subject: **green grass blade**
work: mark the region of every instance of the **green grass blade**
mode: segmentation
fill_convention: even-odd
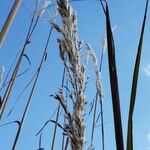
[[[124,150],[123,136],[122,127],[121,113],[120,106],[119,90],[118,83],[117,71],[116,67],[115,52],[115,48],[113,36],[110,22],[109,9],[107,3],[106,4],[106,9],[104,9],[104,5],[103,5],[102,1],[100,1],[103,7],[104,12],[106,16],[106,20],[107,36],[108,54],[109,71],[110,77],[111,92],[112,98],[113,109],[114,123],[115,131],[116,145],[116,149],[119,150]],[[104,2],[106,2],[105,0]]]
[[[135,103],[136,95],[137,87],[138,79],[139,71],[141,56],[142,49],[143,39],[145,26],[146,20],[147,11],[149,0],[147,0],[146,5],[144,17],[143,22],[141,33],[140,39],[139,41],[138,50],[137,54],[136,59],[134,70],[133,78],[132,83],[131,95],[130,102],[129,114],[128,119],[128,124],[127,139],[127,150],[133,150],[133,115]]]

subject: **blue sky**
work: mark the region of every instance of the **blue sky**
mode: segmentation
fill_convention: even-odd
[[[116,57],[119,83],[122,115],[124,134],[124,139],[126,142],[126,136],[127,120],[130,96],[131,84],[135,58],[139,39],[145,4],[145,1],[138,0],[134,1],[128,1],[130,0],[122,1],[117,0],[115,1],[108,1],[110,12],[112,26],[118,25],[114,31],[114,35],[116,50]],[[47,62],[44,63],[38,84],[29,110],[26,119],[17,147],[17,150],[34,150],[38,148],[38,139],[35,135],[45,122],[46,122],[57,107],[57,102],[49,97],[50,94],[54,94],[61,85],[62,71],[63,73],[62,62],[60,61],[58,49],[57,39],[60,35],[55,31],[53,31],[49,47]],[[150,150],[150,130],[149,126],[150,122],[149,112],[150,100],[150,96],[149,92],[150,86],[150,50],[149,40],[150,38],[150,22],[149,9],[148,14],[144,39],[141,65],[140,70],[136,103],[134,115],[134,142],[135,150]],[[9,118],[7,118],[7,114],[12,107],[16,98],[22,90],[26,83],[33,75],[39,62],[50,27],[49,15],[54,14],[54,8],[50,8],[41,19],[33,35],[31,44],[27,48],[26,53],[31,61],[31,67],[29,71],[18,79],[12,92],[1,124],[16,120],[20,118],[26,102],[28,93],[30,88],[25,92],[19,100],[14,110]],[[100,52],[102,45],[102,40],[105,33],[105,17],[100,4],[98,0],[88,0],[88,1],[72,3],[73,8],[76,10],[78,19],[79,37],[84,43],[89,42],[97,55],[98,59],[100,58]],[[30,9],[32,13],[34,1],[24,0],[16,16],[5,41],[0,49],[1,57],[0,62],[0,66],[4,66],[5,69],[4,76],[5,77],[10,66],[18,51],[22,48],[31,18]],[[104,95],[104,105],[105,139],[106,150],[115,150],[115,145],[113,121],[111,97],[108,72],[107,51],[105,51],[102,72],[102,80]],[[16,133],[18,127],[14,124],[0,128],[0,143],[1,147],[0,149],[9,150],[13,142],[13,138]],[[0,29],[12,4],[13,0],[0,0]],[[54,124],[49,124],[44,132],[42,145],[46,150],[50,148]],[[94,98],[95,92],[95,85],[92,81],[94,76],[93,70],[89,70],[90,77],[88,85],[87,97],[89,101]],[[100,128],[96,128],[95,141],[95,149],[97,150],[100,145]],[[23,60],[20,70],[21,73],[27,66],[26,60]],[[87,129],[86,134],[88,140],[90,127],[88,124],[92,120],[88,119],[87,122]],[[56,142],[56,150],[60,148],[60,134],[58,134],[58,138]],[[58,18],[55,22],[61,22]],[[87,111],[89,107],[88,103],[86,110]],[[1,91],[0,95],[3,95],[3,91]],[[59,133],[63,132],[59,128]],[[56,2],[52,0],[52,4]]]

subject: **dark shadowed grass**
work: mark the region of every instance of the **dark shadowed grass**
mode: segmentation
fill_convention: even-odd
[[[145,13],[144,15],[142,27],[141,32],[138,48],[137,53],[134,69],[132,84],[131,94],[130,101],[129,113],[128,117],[128,121],[127,138],[127,145],[126,149],[128,150],[132,150],[134,149],[133,146],[133,114],[135,105],[136,97],[137,87],[139,75],[139,70],[141,58],[142,49],[143,41],[144,33],[145,25],[146,21],[147,11],[149,0],[147,0],[145,9]]]
[[[108,4],[107,3],[105,0],[100,0],[102,6],[106,17],[106,21],[107,37],[107,43],[108,55],[109,71],[110,79],[111,91],[112,99],[113,109],[114,123],[115,131],[116,145],[116,149],[119,150],[124,150],[123,134],[122,125],[121,115],[120,104],[119,92],[118,81],[116,65],[115,54],[115,46],[112,32],[110,20]],[[105,7],[104,5],[105,2]]]

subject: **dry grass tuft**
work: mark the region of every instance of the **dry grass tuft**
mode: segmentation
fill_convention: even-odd
[[[67,116],[67,121],[68,121],[65,126],[65,131],[70,139],[72,150],[82,150],[85,142],[85,137],[84,133],[85,129],[84,120],[84,108],[86,101],[85,95],[86,83],[85,79],[86,75],[86,69],[85,64],[81,65],[80,62],[80,55],[81,43],[78,39],[77,30],[77,24],[76,15],[75,13],[69,4],[67,0],[60,0],[56,3],[58,3],[58,11],[62,18],[63,26],[64,27],[60,27],[59,25],[53,23],[53,27],[64,36],[63,37],[62,39],[58,39],[60,53],[60,57],[62,60],[66,69],[66,76],[67,80],[69,80],[71,90],[71,94],[70,99],[71,99],[73,103],[73,107],[72,114],[69,110],[69,106],[67,105],[65,97],[63,91],[61,90],[54,96],[60,103],[64,110]]]

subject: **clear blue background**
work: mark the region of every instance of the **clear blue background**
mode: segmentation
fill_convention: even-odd
[[[127,122],[131,85],[132,77],[135,59],[140,33],[143,16],[145,5],[145,1],[139,0],[127,1],[114,0],[116,1],[108,1],[110,10],[111,21],[112,27],[116,25],[118,26],[114,32],[114,36],[116,49],[116,56],[120,93],[122,117],[124,133],[124,140],[126,146],[126,140]],[[16,150],[34,150],[38,148],[38,137],[34,136],[53,113],[57,107],[57,102],[48,96],[55,93],[61,85],[62,74],[63,70],[62,63],[60,60],[57,39],[60,35],[54,30],[50,42],[47,61],[44,63],[38,84],[30,106]],[[149,42],[150,36],[150,20],[149,10],[148,10],[147,20],[143,46],[142,59],[140,70],[136,105],[134,115],[134,150],[146,150],[150,149],[150,141],[147,137],[150,132],[149,124],[150,124],[149,110],[150,104],[150,76],[147,76],[143,70],[150,62],[150,46]],[[30,88],[25,92],[19,100],[12,114],[7,119],[7,114],[14,104],[15,100],[34,73],[40,61],[41,56],[50,27],[50,23],[48,14],[54,14],[54,8],[49,8],[45,15],[41,19],[33,35],[31,44],[27,47],[26,52],[31,61],[31,68],[27,73],[17,79],[17,81],[12,92],[1,124],[20,119],[22,113],[27,99]],[[105,34],[105,18],[100,4],[98,0],[87,0],[89,1],[76,2],[72,3],[73,8],[76,10],[78,19],[79,37],[85,43],[87,42],[91,44],[99,60],[102,46],[102,39]],[[3,45],[0,49],[0,66],[4,65],[6,74],[16,54],[22,47],[28,28],[31,17],[29,9],[32,13],[35,0],[24,0],[20,8],[10,29],[6,39]],[[104,56],[104,60],[102,70],[102,80],[104,95],[104,112],[105,142],[106,150],[115,150],[115,145],[113,119],[109,79],[108,73],[107,50]],[[17,124],[11,124],[11,125],[0,128],[0,150],[10,150],[17,130]],[[45,128],[42,140],[42,145],[46,150],[50,149],[53,134],[54,124],[51,123]],[[0,28],[1,28],[14,1],[10,0],[0,0]],[[90,74],[90,79],[88,84],[87,99],[89,103],[87,105],[86,111],[88,114],[89,104],[95,95],[95,83],[93,83],[94,73],[93,69],[88,71]],[[100,127],[95,128],[95,137],[94,141],[96,150],[101,149],[101,134]],[[55,150],[60,150],[62,130],[60,128],[58,131]],[[86,120],[87,130],[86,128],[87,149],[91,126],[88,124],[92,121],[90,117]],[[20,70],[21,73],[28,66],[26,60],[23,60]],[[52,4],[56,2],[52,0]],[[56,22],[60,22],[58,18]],[[3,91],[0,94],[3,95]],[[60,121],[61,124],[62,119]]]

